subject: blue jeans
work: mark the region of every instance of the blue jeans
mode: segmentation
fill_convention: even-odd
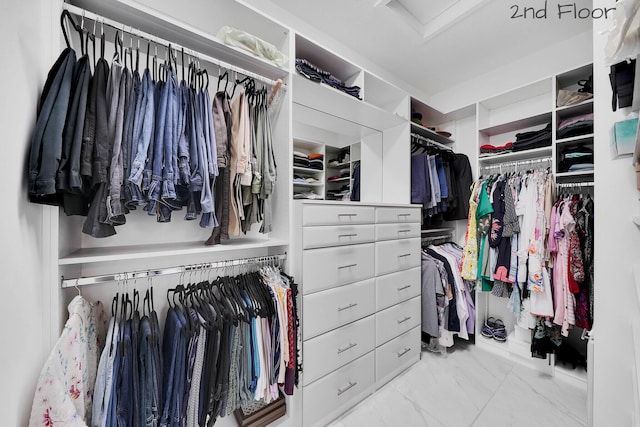
[[[153,334],[149,317],[145,316],[140,322],[139,357],[140,395],[139,408],[140,408],[138,422],[139,426],[153,427],[157,427],[159,419],[159,407],[158,409],[159,398],[156,365],[153,353]]]
[[[132,194],[132,203],[136,202],[139,204],[145,200],[142,191],[143,173],[151,141],[153,135],[155,116],[155,103],[154,99],[155,91],[155,86],[151,79],[150,71],[146,69],[143,75],[140,89],[136,103],[136,110],[134,119],[132,143],[132,164],[130,174],[128,178],[130,187]]]

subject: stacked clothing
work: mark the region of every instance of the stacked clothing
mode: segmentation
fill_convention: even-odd
[[[298,167],[309,168],[310,166],[308,155],[294,150],[293,155],[293,162],[294,166]]]
[[[513,142],[509,142],[504,145],[500,146],[496,146],[489,144],[482,145],[480,148],[480,154],[488,155],[492,155],[508,153],[513,151]]]
[[[590,113],[563,120],[558,126],[558,129],[556,133],[556,138],[561,139],[593,133],[593,113]]]
[[[350,170],[347,166],[347,168],[343,168],[339,170],[339,174],[335,175],[332,176],[328,178],[328,181],[333,181],[338,180],[342,178],[345,178],[350,176]]]
[[[522,151],[549,146],[551,145],[552,141],[551,122],[545,128],[535,131],[524,132],[516,134],[516,140],[513,144],[513,151]]]
[[[312,191],[294,191],[293,199],[305,199],[318,200],[322,200],[323,196]]]
[[[297,58],[295,68],[303,76],[312,81],[323,83],[359,99],[361,99],[360,94],[361,87],[357,86],[347,86],[345,83],[338,79],[330,73],[317,67],[305,59],[301,59]]]
[[[593,149],[585,146],[578,146],[576,147],[572,147],[565,150],[560,153],[559,157],[558,172],[568,172],[592,170],[594,169],[594,156]]]
[[[324,155],[322,154],[317,153],[313,153],[308,155],[309,161],[309,168],[312,169],[319,170],[323,170],[324,168]]]
[[[331,199],[337,200],[350,199],[350,187],[349,185],[345,185],[336,190],[333,190],[327,191],[327,196]]]

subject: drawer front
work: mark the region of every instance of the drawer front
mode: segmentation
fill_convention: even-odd
[[[375,208],[367,206],[353,206],[347,205],[343,206],[335,205],[303,205],[302,220],[302,226],[332,225],[365,224],[374,223],[375,217]]]
[[[370,278],[374,276],[374,243],[303,250],[303,272],[302,291],[303,295]]]
[[[392,339],[400,335],[421,324],[421,297],[416,297],[384,310],[376,313],[376,346],[379,346]]]
[[[376,210],[376,223],[421,223],[421,208],[414,208],[378,207]]]
[[[376,382],[377,387],[382,385],[406,368],[412,364],[418,361],[421,350],[421,340],[420,327],[417,327],[376,349]]]
[[[375,310],[375,279],[368,280],[329,290],[317,293],[303,297],[303,339],[306,340],[372,314]]]
[[[378,242],[375,243],[375,274],[378,276],[398,271],[400,271],[420,266],[421,260],[421,251],[420,238],[414,238],[410,239],[406,239]]]
[[[304,388],[303,405],[303,422],[305,426],[313,425],[321,420],[329,413],[339,408],[346,410],[357,402],[368,390],[373,390],[375,374],[374,351],[352,362]]]
[[[404,224],[400,223],[395,223],[393,224],[376,224],[376,240],[388,240],[412,238],[420,237],[421,235],[420,223],[408,223]]]
[[[417,296],[421,294],[421,268],[417,267],[411,269],[378,277],[376,279],[376,310],[381,310],[392,306]]]
[[[319,336],[310,340],[305,341],[303,345],[304,368],[303,377],[305,386],[340,367],[362,356],[375,348],[374,315],[365,318]]]
[[[303,249],[356,244],[362,243],[375,242],[375,225],[370,224],[368,225],[323,226],[303,227]]]

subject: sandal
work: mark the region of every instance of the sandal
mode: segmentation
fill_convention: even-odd
[[[486,322],[486,323],[489,327],[495,331],[497,330],[501,330],[505,331],[506,327],[504,323],[501,319],[496,319],[492,317],[489,317]]]
[[[482,336],[486,338],[490,339],[494,337],[494,330],[486,323],[485,323],[482,328],[481,331]]]
[[[507,338],[506,330],[502,329],[500,330],[495,330],[493,334],[493,339],[494,339],[499,342],[506,342]]]

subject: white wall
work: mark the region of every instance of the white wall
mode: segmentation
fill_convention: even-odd
[[[632,223],[631,216],[640,213],[640,204],[635,186],[635,175],[630,156],[614,160],[610,151],[611,133],[614,122],[623,119],[629,108],[613,113],[611,109],[611,89],[608,78],[609,68],[604,65],[604,47],[608,36],[599,33],[611,27],[612,22],[594,21],[593,41],[594,53],[594,88],[596,95],[594,110],[595,118],[595,191],[596,195],[595,214],[595,321],[594,326],[595,340],[594,363],[594,426],[632,426],[631,412],[633,408],[632,367],[634,355],[630,321],[639,311],[631,266],[640,263],[640,230]],[[594,0],[594,7],[612,7],[614,0]]]
[[[38,374],[50,344],[48,336],[43,332],[49,323],[49,290],[57,291],[56,284],[44,284],[41,279],[44,265],[48,262],[42,258],[40,249],[45,244],[42,235],[45,208],[30,204],[26,197],[26,176],[24,166],[27,156],[31,132],[35,119],[38,96],[48,68],[56,57],[50,57],[52,18],[56,13],[51,10],[57,2],[45,0],[31,0],[26,2],[4,1],[0,3],[0,34],[4,43],[3,64],[0,68],[0,80],[2,99],[0,106],[0,137],[3,147],[0,159],[0,179],[3,184],[4,203],[0,215],[0,230],[2,245],[0,256],[0,270],[2,274],[2,297],[0,301],[0,310],[2,314],[0,364],[0,376],[2,383],[0,390],[0,411],[3,415],[2,425],[15,426],[27,424]]]

